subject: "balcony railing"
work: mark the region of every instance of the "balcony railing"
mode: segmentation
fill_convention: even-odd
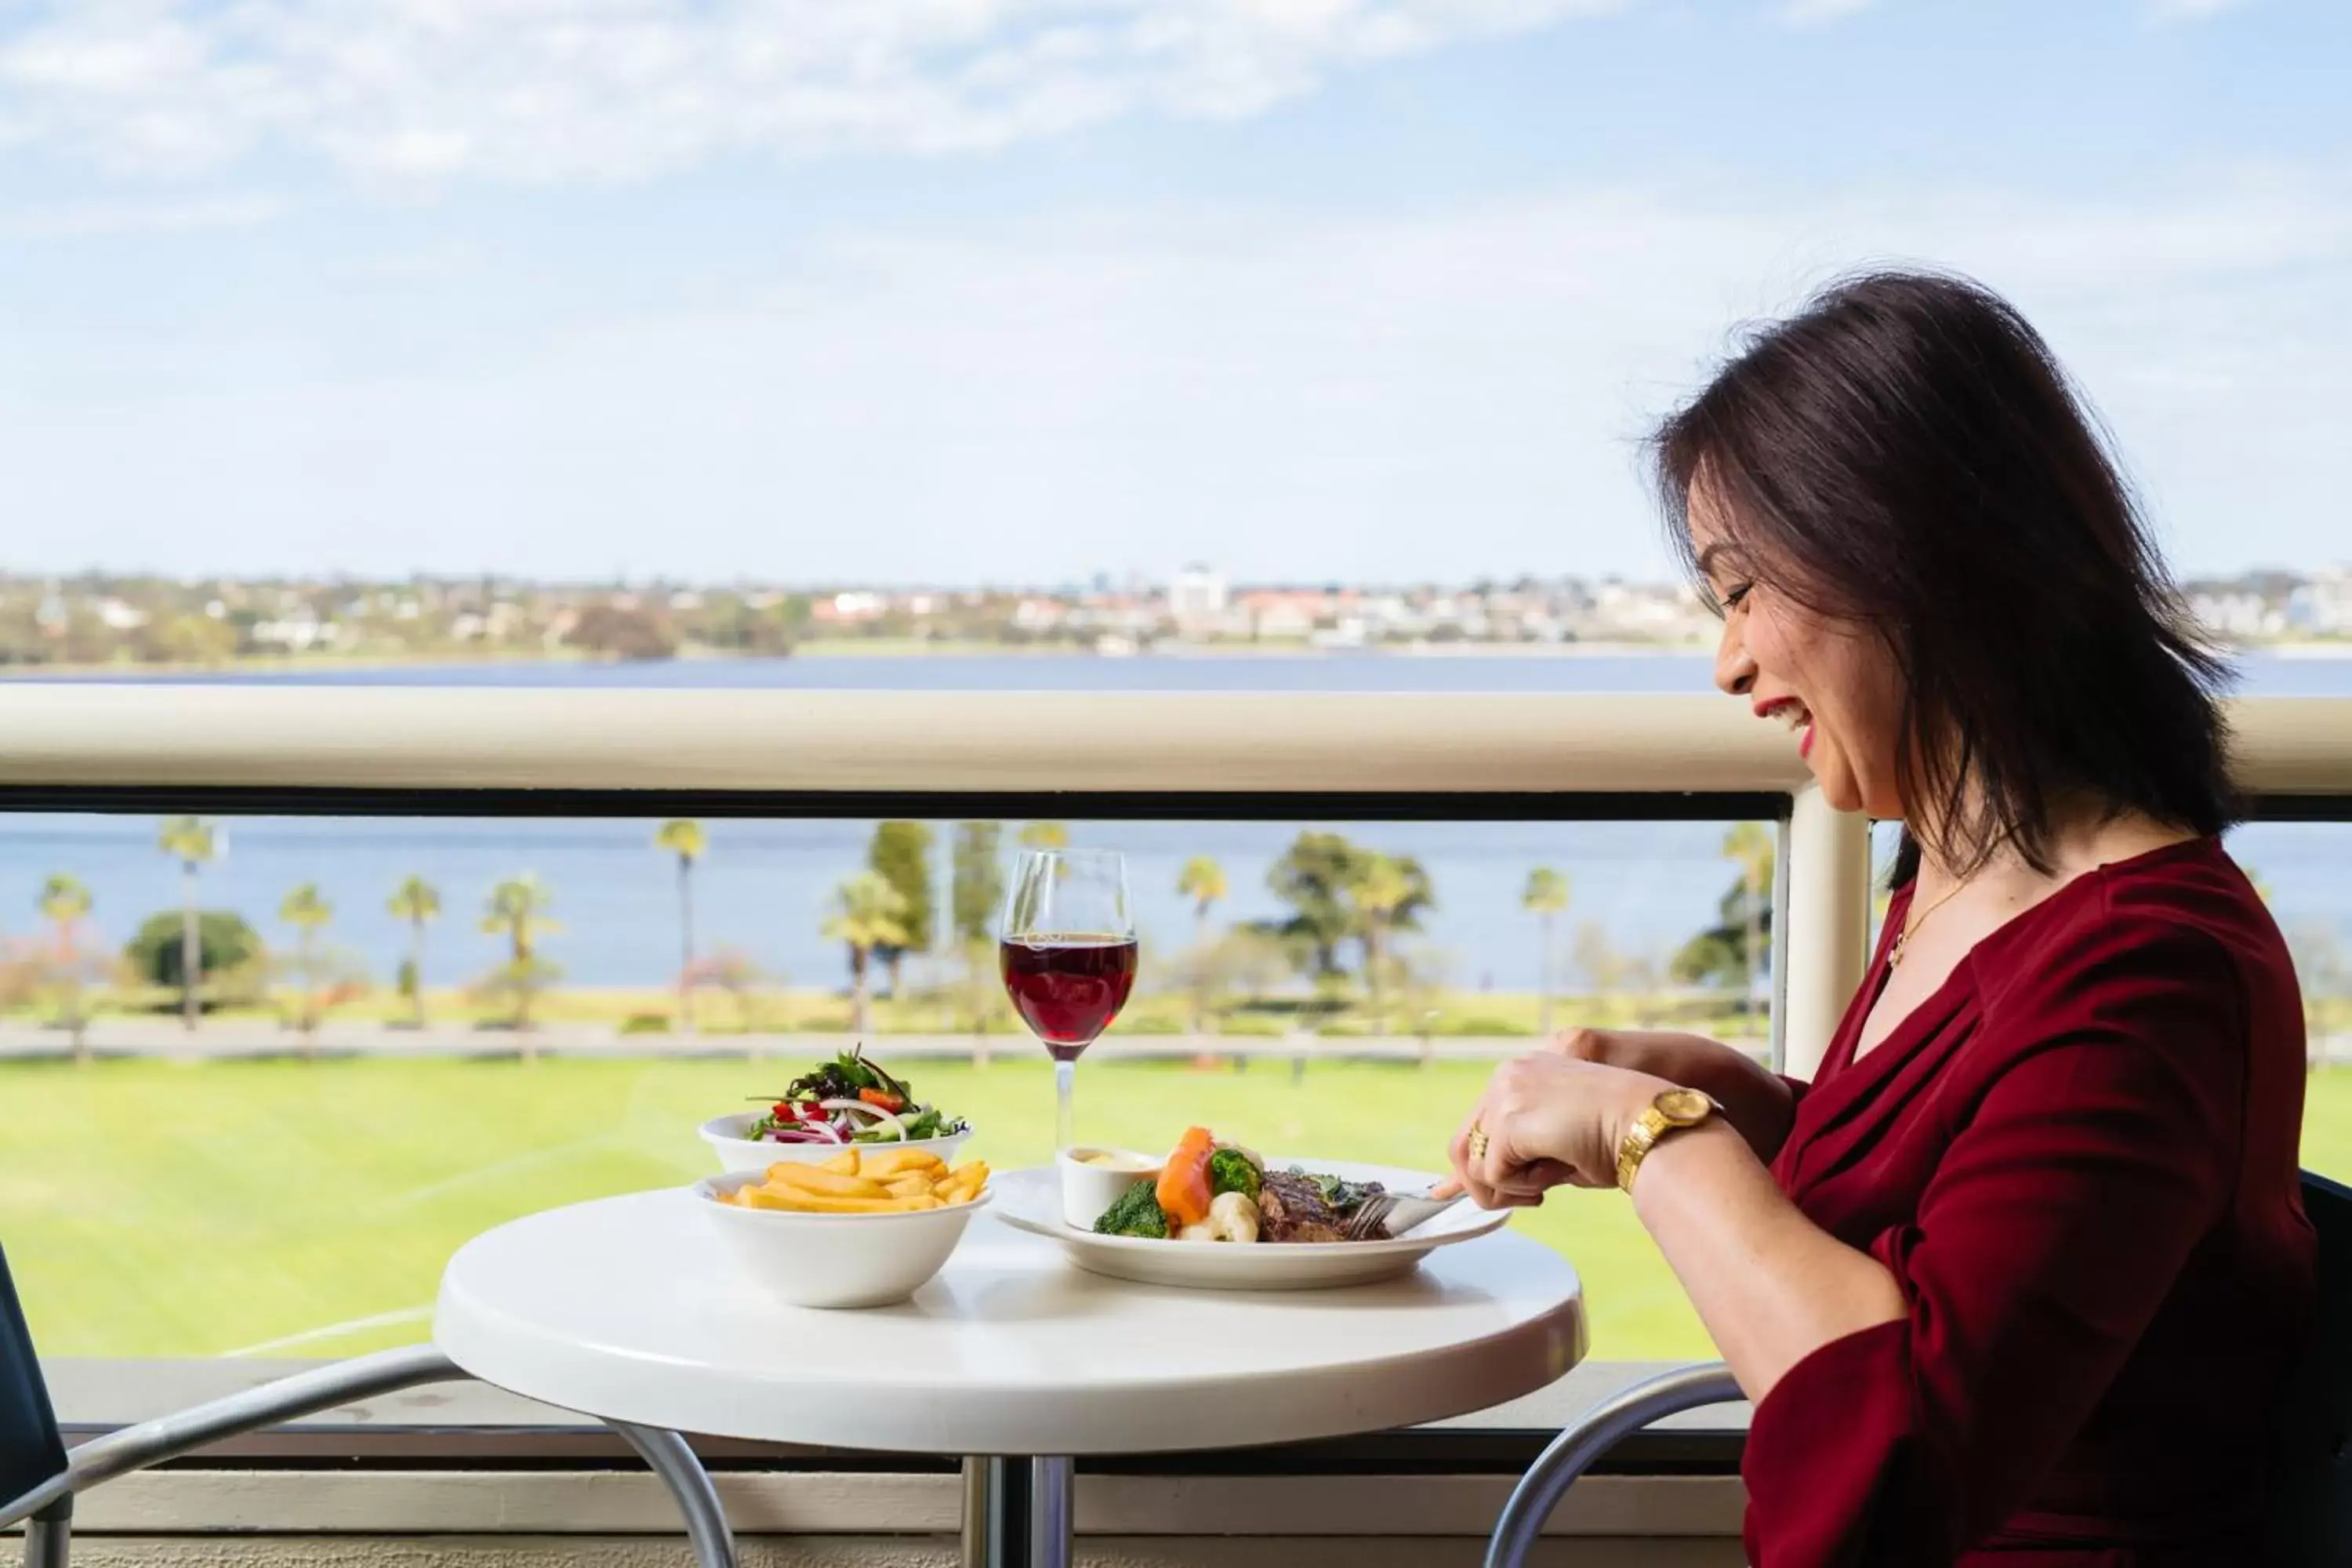
[[[64,684],[0,689],[0,809],[559,816],[1152,817],[1513,820],[1687,817],[1778,819],[1776,1056],[1800,1075],[1810,1071],[1860,976],[1870,916],[1867,825],[1826,809],[1784,736],[1728,700],[1700,695],[1157,694],[498,689]],[[2352,699],[2263,698],[2231,703],[2235,775],[2257,817],[2352,819]]]

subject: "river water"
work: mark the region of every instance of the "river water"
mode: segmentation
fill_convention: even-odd
[[[499,940],[478,930],[480,903],[497,879],[530,870],[551,889],[560,930],[545,947],[572,985],[653,985],[674,977],[677,945],[674,861],[653,847],[650,820],[504,821],[276,817],[234,819],[226,857],[203,873],[204,904],[239,910],[275,943],[290,940],[275,911],[289,887],[315,880],[336,911],[329,941],[387,984],[406,946],[406,930],[384,907],[395,884],[414,872],[439,886],[447,912],[430,935],[427,981],[448,985],[482,974],[499,959]],[[976,690],[1606,691],[1671,692],[1709,690],[1707,659],[1682,655],[1497,656],[1100,657],[1080,656],[803,657],[780,660],[696,660],[648,665],[485,665],[240,675],[235,679],[302,684]],[[1465,824],[1340,824],[1359,842],[1422,858],[1438,895],[1423,930],[1464,988],[1530,989],[1538,971],[1537,931],[1517,901],[1528,868],[1549,863],[1570,875],[1573,900],[1562,930],[1600,921],[1619,950],[1663,961],[1687,935],[1709,923],[1732,871],[1719,853],[1724,826],[1706,823]],[[862,864],[870,822],[725,821],[709,824],[709,853],[695,875],[702,949],[737,948],[772,978],[804,987],[842,984],[844,956],[818,932],[829,890]],[[0,932],[28,932],[41,879],[68,870],[91,887],[98,934],[118,943],[148,914],[178,906],[178,867],[155,848],[153,819],[42,813],[14,817],[0,833]],[[1238,921],[1282,912],[1264,884],[1267,868],[1306,822],[1073,824],[1075,837],[1127,851],[1150,979],[1151,959],[1191,939],[1192,912],[1174,886],[1184,860],[1205,853],[1223,863],[1233,894],[1215,918]],[[2240,829],[2232,846],[2270,889],[2283,925],[2326,921],[2352,935],[2352,826],[2263,825]],[[2242,690],[2259,695],[2352,695],[2352,659],[2258,658],[2243,661]],[[940,825],[938,853],[943,879],[949,831]]]

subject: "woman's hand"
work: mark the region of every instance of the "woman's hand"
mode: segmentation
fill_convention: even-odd
[[[1724,1119],[1740,1133],[1760,1162],[1769,1164],[1789,1135],[1797,1102],[1789,1084],[1749,1056],[1706,1037],[1686,1033],[1647,1030],[1572,1028],[1555,1035],[1542,1048],[1577,1060],[1607,1065],[1699,1090],[1716,1101]]]
[[[1528,1206],[1540,1202],[1543,1192],[1556,1185],[1613,1186],[1618,1149],[1635,1117],[1673,1082],[1590,1058],[1580,1048],[1589,1031],[1572,1031],[1548,1048],[1507,1061],[1497,1068],[1478,1101],[1448,1146],[1454,1177],[1443,1191],[1465,1190],[1481,1207]],[[1483,1132],[1482,1147],[1473,1152],[1473,1130]]]

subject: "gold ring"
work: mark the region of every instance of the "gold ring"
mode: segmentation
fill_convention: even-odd
[[[1489,1134],[1481,1127],[1474,1124],[1467,1134],[1466,1146],[1468,1154],[1474,1160],[1482,1160],[1486,1157],[1489,1145]]]

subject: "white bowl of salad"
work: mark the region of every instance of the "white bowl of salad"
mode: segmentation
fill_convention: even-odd
[[[817,1163],[832,1158],[847,1146],[882,1145],[923,1150],[953,1165],[956,1152],[971,1134],[967,1121],[917,1100],[910,1083],[864,1055],[861,1045],[793,1080],[782,1095],[761,1098],[761,1109],[718,1117],[701,1125],[699,1134],[714,1150],[724,1171],[756,1171],[781,1162]]]

